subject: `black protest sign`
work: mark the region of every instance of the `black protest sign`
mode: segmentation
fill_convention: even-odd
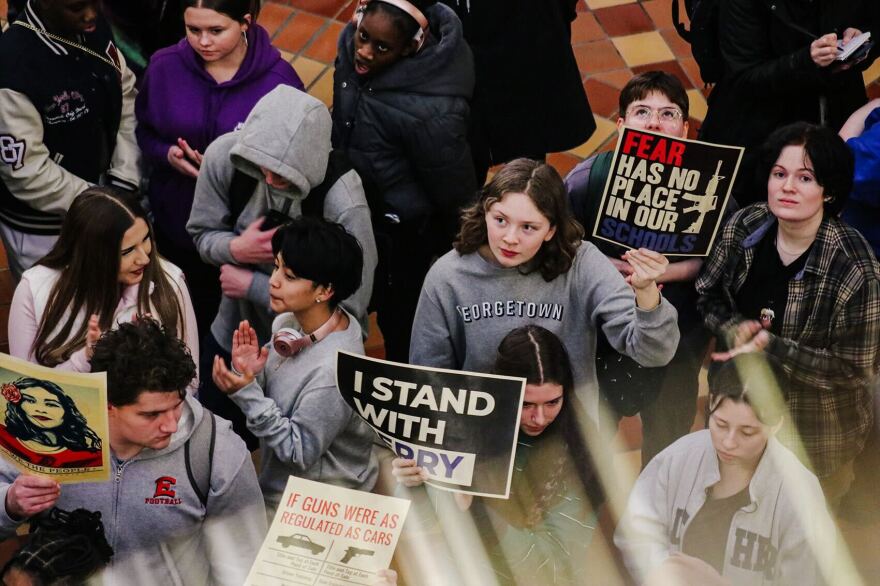
[[[672,137],[643,130],[624,128],[619,138],[597,220],[593,230],[593,237],[629,248],[647,248],[671,256],[706,256],[711,248],[741,160],[743,149]]]
[[[379,435],[398,456],[414,460],[428,472],[429,484],[440,488],[482,496],[508,498],[525,383],[525,379],[408,365],[340,352],[337,356],[337,386],[344,399]]]

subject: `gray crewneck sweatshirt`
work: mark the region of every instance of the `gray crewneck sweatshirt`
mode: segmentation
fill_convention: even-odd
[[[331,119],[326,107],[318,100],[289,86],[278,86],[256,104],[240,130],[220,136],[206,149],[196,185],[194,202],[187,227],[203,260],[214,265],[237,264],[230,251],[230,242],[270,209],[280,211],[290,202],[289,217],[300,217],[302,200],[323,181],[330,151]],[[360,320],[363,332],[367,331],[367,307],[371,294],[377,255],[369,210],[360,177],[352,170],[340,177],[328,192],[324,204],[324,219],[341,225],[360,242],[364,258],[361,287],[342,304]],[[232,334],[241,320],[248,319],[262,340],[269,337],[273,317],[269,305],[269,276],[273,265],[269,264],[245,266],[253,272],[253,280],[245,299],[222,298],[218,314],[211,327],[211,332],[221,347],[230,351]],[[230,222],[229,190],[236,168],[259,180],[252,196],[234,224]],[[270,170],[291,182],[291,186],[285,191],[269,187],[263,178],[261,167]]]
[[[414,320],[409,359],[414,364],[490,373],[501,340],[512,329],[529,324],[539,325],[555,333],[565,345],[572,363],[576,391],[592,417],[597,418],[598,388],[595,370],[596,322],[603,322],[603,330],[612,346],[646,366],[663,366],[671,360],[679,340],[676,309],[663,298],[659,306],[649,311],[637,309],[634,293],[608,259],[591,244],[584,241],[579,247],[570,270],[547,283],[538,271],[523,276],[517,268],[503,268],[489,262],[476,253],[461,255],[454,249],[437,261],[427,275]]]
[[[336,356],[338,350],[364,354],[360,325],[347,311],[350,322],[347,330],[335,332],[290,358],[284,358],[272,349],[266,364],[254,381],[230,397],[245,414],[248,429],[261,440],[261,467],[259,479],[267,505],[277,507],[290,475],[350,488],[370,491],[378,476],[378,463],[370,448],[375,434],[354,412],[343,399],[336,386]],[[297,327],[292,313],[278,315],[273,325],[273,332],[283,327]]]

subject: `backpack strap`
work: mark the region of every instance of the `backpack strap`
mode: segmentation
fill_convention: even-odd
[[[235,169],[228,191],[230,217],[229,224],[234,228],[240,215],[250,200],[258,183],[257,179],[245,173],[238,169]]]
[[[602,198],[607,180],[610,171],[614,152],[610,151],[606,151],[597,155],[591,167],[586,187],[585,195],[582,201],[583,217],[590,220],[590,226],[584,226],[586,239],[590,240],[595,223],[601,212]]]
[[[216,435],[216,426],[215,415],[204,408],[202,418],[184,445],[184,453],[187,476],[203,507],[207,508],[213,464],[213,459]],[[195,450],[195,457],[193,457],[193,450]]]
[[[322,218],[324,215],[324,203],[328,192],[338,180],[343,175],[349,172],[353,168],[345,152],[339,149],[333,149],[330,153],[328,160],[328,164],[324,179],[321,184],[312,189],[302,203],[302,215]]]

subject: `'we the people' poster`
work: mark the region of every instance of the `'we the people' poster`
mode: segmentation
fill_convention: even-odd
[[[311,585],[332,586],[371,585],[377,581],[376,571],[389,567],[410,503],[406,500],[338,487],[291,476],[265,540],[246,581],[246,586]]]
[[[74,373],[43,367],[0,353],[0,454],[22,471],[50,476],[60,483],[99,482],[108,481],[110,476],[106,373]]]
[[[495,498],[508,498],[522,403],[526,379],[409,365],[340,352],[337,356],[337,386],[344,399],[377,433],[394,452],[401,457],[415,460],[428,474],[427,484],[447,490]]]
[[[593,237],[632,249],[644,247],[671,256],[707,256],[720,224],[743,153],[742,148],[677,138],[624,126],[617,144],[596,223],[593,227]]]

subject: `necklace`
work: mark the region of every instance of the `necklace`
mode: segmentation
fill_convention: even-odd
[[[13,24],[29,29],[39,34],[43,34],[52,39],[59,42],[78,49],[100,60],[109,65],[122,76],[122,71],[119,66],[109,59],[84,46],[34,26],[21,20],[16,20]]]
[[[788,250],[783,246],[779,240],[777,235],[774,239],[774,244],[778,252],[785,256],[790,258],[795,259],[801,256],[806,250],[806,248],[798,252],[793,252]]]

